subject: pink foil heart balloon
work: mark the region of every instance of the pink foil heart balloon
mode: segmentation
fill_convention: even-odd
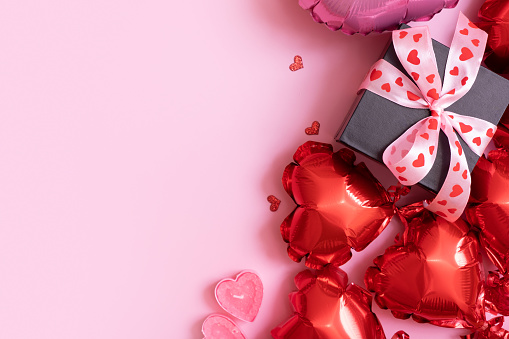
[[[231,319],[222,315],[214,314],[206,318],[202,326],[202,332],[206,339],[246,339],[244,335]]]
[[[304,9],[309,10],[314,20],[319,23],[325,23],[332,30],[340,30],[347,34],[352,34],[356,33],[367,34],[371,32],[381,32],[387,30],[397,29],[400,24],[412,21],[421,21],[430,20],[433,16],[444,8],[454,8],[459,0],[408,0],[404,1],[382,0],[299,0],[300,6]]]
[[[249,271],[243,271],[237,276],[235,280],[231,279],[224,279],[217,284],[215,291],[216,299],[221,307],[228,312],[239,319],[251,322],[256,318],[262,301],[263,293],[263,286],[260,278],[256,273]]]

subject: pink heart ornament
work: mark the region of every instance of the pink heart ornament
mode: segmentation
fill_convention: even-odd
[[[225,316],[216,314],[213,314],[206,318],[202,326],[202,332],[205,336],[204,339],[246,339],[244,335],[232,320]]]
[[[215,289],[216,300],[223,309],[232,315],[242,320],[252,322],[256,317],[260,308],[263,296],[263,288],[262,281],[256,273],[249,271],[243,271],[237,275],[236,279],[224,279],[219,282]]]

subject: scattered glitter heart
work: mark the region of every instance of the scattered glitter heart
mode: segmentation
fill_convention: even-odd
[[[305,133],[308,135],[318,135],[319,133],[320,123],[317,121],[313,121],[313,122],[311,126],[312,127],[308,127],[305,129]]]
[[[270,195],[267,197],[267,201],[271,203],[270,208],[271,211],[273,212],[277,211],[281,202],[279,199],[277,199],[274,195]]]
[[[289,69],[293,72],[298,70],[304,67],[303,65],[302,58],[301,56],[297,55],[294,57],[294,61],[289,67]]]

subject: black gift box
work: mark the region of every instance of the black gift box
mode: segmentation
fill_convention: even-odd
[[[430,110],[407,108],[399,105],[364,89],[359,96],[350,114],[350,118],[346,120],[336,137],[336,140],[382,163],[382,157],[384,150],[410,127],[418,121],[430,115]],[[460,99],[446,109],[448,111],[468,116],[472,116],[486,120],[496,125],[502,116],[509,103],[509,81],[481,66],[477,77],[471,89]],[[428,175],[420,181],[421,185],[434,192],[438,192],[444,181],[448,171],[450,159],[450,148],[445,134],[441,131],[439,141],[436,160]],[[443,81],[449,48],[433,40],[433,46],[436,57],[439,73]],[[403,72],[410,78],[399,61],[391,42],[383,58]],[[467,146],[459,136],[471,172],[478,159],[477,155]]]

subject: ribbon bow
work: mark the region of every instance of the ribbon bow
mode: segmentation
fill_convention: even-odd
[[[477,75],[483,55],[488,35],[476,26],[460,13],[446,66],[443,87],[438,71],[428,27],[417,27],[392,32],[392,37],[395,50],[398,57],[408,74],[412,76],[415,84],[403,73],[389,63],[382,59],[375,63],[361,85],[361,89],[366,89],[405,107],[431,110],[431,115],[414,124],[384,151],[383,160],[402,185],[414,185],[424,178],[432,167],[436,157],[440,128],[448,138],[451,154],[449,169],[444,183],[437,195],[425,208],[451,221],[455,221],[462,213],[469,198],[471,181],[469,168],[461,145],[456,134],[457,132],[465,142],[477,155],[481,156],[496,131],[496,126],[489,122],[476,118],[445,111],[446,108],[465,95],[471,88]]]

